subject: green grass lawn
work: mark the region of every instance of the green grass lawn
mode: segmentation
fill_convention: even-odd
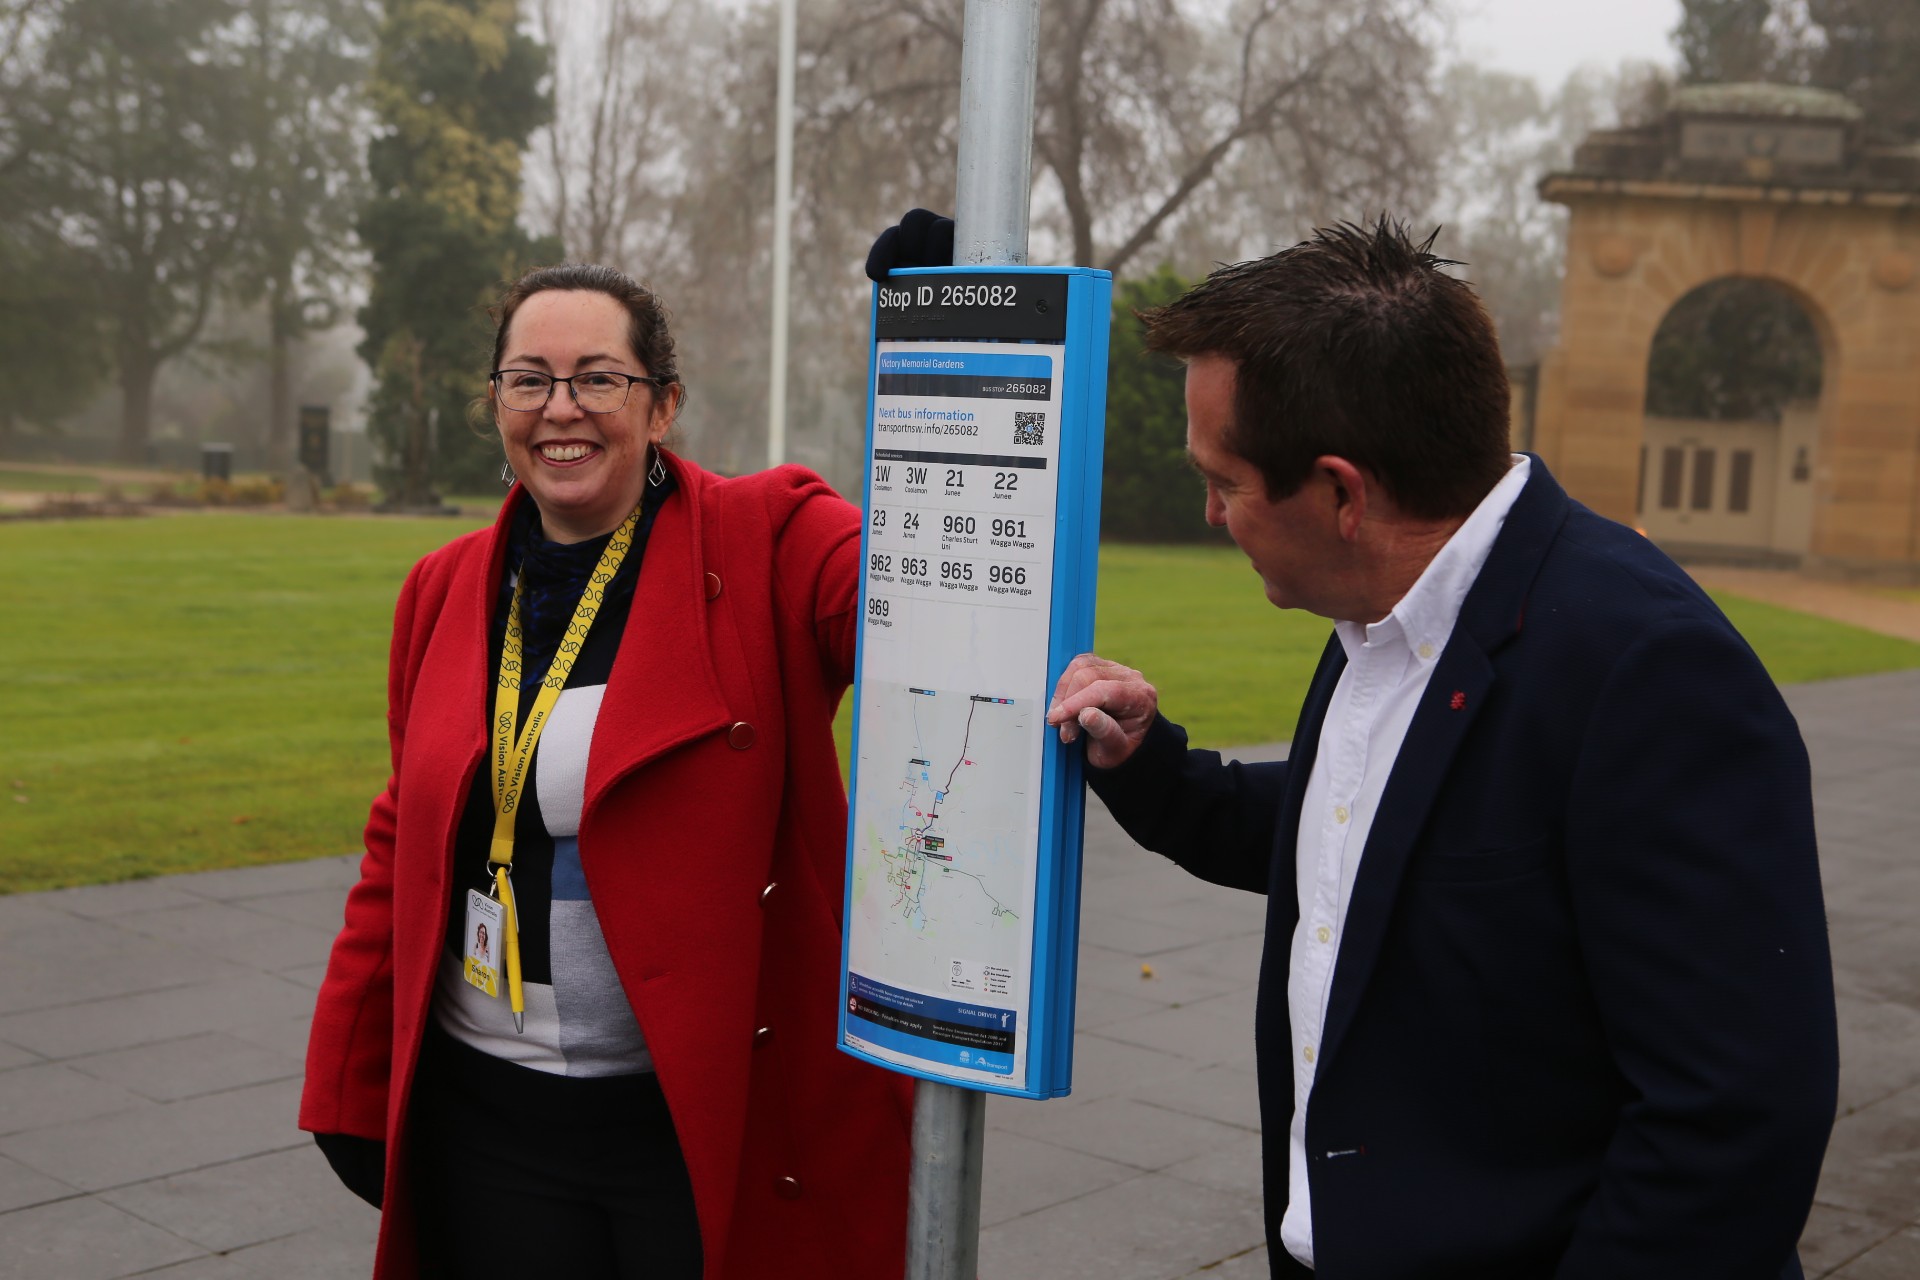
[[[128,520],[21,522],[0,525],[0,597],[7,601],[0,660],[9,675],[0,702],[15,737],[0,772],[9,798],[0,802],[0,892],[344,852],[356,846],[367,803],[385,779],[384,668],[394,596],[416,558],[471,526],[455,520],[194,515]]]
[[[97,492],[103,484],[97,476],[83,473],[51,472],[0,468],[0,490],[35,493],[56,493]]]
[[[393,598],[411,563],[480,520],[206,514],[139,519],[0,524],[0,662],[9,673],[0,707],[15,742],[0,771],[0,893],[337,853],[356,849],[368,802],[385,779],[384,667]],[[1290,737],[1298,702],[1328,631],[1323,620],[1272,610],[1243,558],[1234,549],[1109,546],[1103,551],[1097,649],[1147,672],[1197,742],[1217,746]],[[1721,601],[1782,683],[1920,666],[1920,646],[1734,598]]]

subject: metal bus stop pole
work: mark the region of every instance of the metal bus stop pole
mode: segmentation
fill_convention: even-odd
[[[954,259],[956,265],[1022,265],[1026,264],[1038,33],[1038,0],[967,0],[964,16]],[[986,1094],[922,1079],[915,1090],[906,1280],[975,1280],[977,1270]]]

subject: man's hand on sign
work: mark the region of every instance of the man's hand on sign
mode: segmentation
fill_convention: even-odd
[[[955,225],[953,219],[916,207],[903,216],[899,224],[888,228],[881,233],[870,250],[865,269],[867,276],[877,283],[885,283],[891,270],[898,268],[923,267],[942,267],[952,265]]]
[[[1087,762],[1098,768],[1114,768],[1126,761],[1140,744],[1157,713],[1157,690],[1136,670],[1092,654],[1082,654],[1073,659],[1060,678],[1046,718],[1048,723],[1058,726],[1062,742],[1071,743],[1085,730]]]

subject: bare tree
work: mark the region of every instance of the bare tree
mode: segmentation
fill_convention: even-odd
[[[1171,0],[1059,0],[1044,7],[1036,107],[1037,222],[1060,237],[1072,261],[1120,272],[1172,233],[1195,230],[1182,219],[1242,161],[1291,193],[1283,206],[1261,201],[1265,236],[1306,206],[1382,203],[1416,188],[1427,172],[1416,125],[1431,103],[1431,48],[1438,33],[1426,0],[1246,0],[1223,8]],[[813,128],[890,135],[912,140],[916,153],[950,162],[962,23],[957,0],[846,0],[814,37]],[[1240,215],[1232,230],[1249,231]],[[1214,214],[1233,202],[1215,201]]]
[[[1535,188],[1542,175],[1569,164],[1575,147],[1594,129],[1647,122],[1657,116],[1671,74],[1653,64],[1630,62],[1610,70],[1587,68],[1575,73],[1553,93],[1544,93],[1531,77],[1465,64],[1451,66],[1444,76],[1443,111],[1434,121],[1440,133],[1438,179],[1423,214],[1444,228],[1437,249],[1465,263],[1459,272],[1473,282],[1499,327],[1503,351],[1510,365],[1534,362],[1554,342],[1565,249],[1566,209],[1538,199]]]
[[[674,237],[678,200],[703,158],[691,150],[707,141],[700,126],[711,105],[703,92],[706,70],[724,42],[723,14],[699,0],[536,0],[533,17],[554,57],[554,121],[535,139],[529,174],[529,214],[536,224],[558,236],[570,257],[631,267],[658,261]]]
[[[1043,10],[1035,160],[1035,261],[1066,260],[1126,271],[1166,260],[1194,268],[1217,256],[1264,251],[1323,220],[1408,204],[1427,182],[1435,26],[1424,0],[1050,0]],[[552,0],[546,19],[556,54],[557,125],[540,145],[544,171],[530,217],[559,232],[573,255],[603,257],[655,282],[676,309],[685,371],[693,392],[685,430],[695,455],[726,468],[760,466],[765,408],[776,38],[771,3],[691,17],[692,0],[605,0],[577,8]],[[797,82],[794,325],[789,405],[794,456],[849,481],[856,461],[868,294],[859,266],[874,234],[910,206],[953,207],[963,0],[817,0],[803,8]]]

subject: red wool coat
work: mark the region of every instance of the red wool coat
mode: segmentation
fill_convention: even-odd
[[[912,1084],[834,1049],[846,805],[829,724],[853,669],[860,513],[801,467],[726,480],[669,456],[679,489],[656,518],[591,746],[580,829],[581,862],[615,967],[645,1033],[690,1171],[710,1280],[897,1280],[903,1268]],[[394,1280],[417,1273],[406,1138],[409,1094],[444,940],[453,840],[470,776],[486,749],[488,621],[517,490],[492,529],[464,536],[419,562],[397,602],[388,684],[393,776],[371,809],[361,881],[352,889],[315,1012],[299,1126],[387,1141],[386,1198],[374,1276]]]

